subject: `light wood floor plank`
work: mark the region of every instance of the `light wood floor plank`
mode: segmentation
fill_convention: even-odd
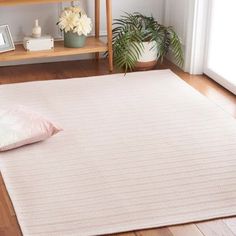
[[[201,232],[197,227],[195,224],[188,224],[186,225],[185,225],[169,227],[169,229],[173,236],[204,236]]]
[[[196,224],[199,229],[204,235],[205,236],[236,236],[231,230],[224,222],[223,220],[214,220],[216,221],[212,221],[200,223]]]
[[[134,232],[127,232],[129,233],[123,233],[117,234],[107,235],[110,236],[136,236]]]
[[[174,236],[167,227],[163,228],[149,230],[137,231],[136,234],[136,236]]]

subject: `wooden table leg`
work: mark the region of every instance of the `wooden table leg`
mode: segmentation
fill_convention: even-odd
[[[112,71],[113,71],[113,57],[112,40],[112,11],[111,0],[106,0],[106,7],[107,23],[107,29],[108,45],[108,50],[109,56],[108,54],[109,62],[109,70]]]
[[[100,0],[95,0],[95,37],[98,38],[100,37]],[[98,61],[99,57],[99,53],[95,53],[95,57]]]

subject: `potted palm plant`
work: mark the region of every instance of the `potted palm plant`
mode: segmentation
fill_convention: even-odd
[[[182,48],[180,40],[178,36],[172,27],[166,27],[158,23],[152,16],[150,17],[145,16],[139,13],[131,14],[127,13],[119,19],[116,19],[114,23],[113,36],[113,40],[114,62],[116,66],[120,68],[124,68],[126,72],[129,70],[137,69],[142,70],[149,69],[155,66],[158,60],[162,61],[164,57],[168,52],[172,54],[175,58],[178,65],[182,66],[184,61]]]

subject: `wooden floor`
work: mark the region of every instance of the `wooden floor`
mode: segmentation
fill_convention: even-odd
[[[63,62],[43,64],[7,67],[0,67],[0,84],[4,84],[42,80],[46,80],[61,79],[79,77],[91,76],[108,74],[106,60],[101,60],[98,62],[94,60],[86,61]],[[184,225],[161,228],[157,229],[138,231],[122,234],[116,234],[120,236],[236,236],[236,218],[230,218],[226,219],[221,219],[205,222]],[[224,89],[206,76],[192,76],[183,72],[167,61],[162,65],[158,65],[156,69],[164,69],[168,68],[172,70],[177,74],[185,81],[220,107],[226,112],[230,114],[236,118],[236,96]],[[20,236],[21,234],[14,211],[7,193],[2,177],[0,175],[0,236]]]

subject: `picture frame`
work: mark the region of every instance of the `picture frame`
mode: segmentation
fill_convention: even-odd
[[[8,25],[0,25],[0,53],[6,52],[10,51],[15,50],[15,46],[11,35],[10,29]]]

